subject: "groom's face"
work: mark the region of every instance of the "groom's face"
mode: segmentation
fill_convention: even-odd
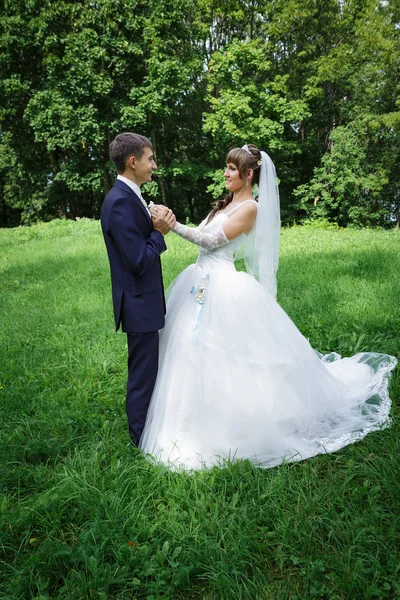
[[[140,186],[142,184],[151,181],[153,172],[158,168],[155,162],[153,152],[151,148],[145,146],[142,156],[139,158],[132,156],[128,159],[134,171],[136,183]]]

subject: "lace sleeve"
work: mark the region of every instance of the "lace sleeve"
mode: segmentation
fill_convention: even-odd
[[[218,227],[213,229],[213,231],[204,231],[199,227],[193,228],[185,226],[177,222],[176,223],[172,230],[173,232],[187,240],[203,248],[210,250],[220,247],[229,242],[223,229],[222,224],[219,224]]]
[[[201,222],[198,226],[199,229],[204,227],[207,224],[209,215],[207,215],[205,219],[202,221]]]

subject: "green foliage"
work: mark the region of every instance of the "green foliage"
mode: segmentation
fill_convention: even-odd
[[[313,178],[309,183],[298,187],[294,194],[302,197],[302,206],[313,218],[327,218],[345,227],[350,223],[361,225],[376,225],[383,222],[390,209],[381,202],[382,192],[388,181],[387,175],[390,170],[390,165],[380,165],[379,171],[376,164],[372,170],[367,157],[368,143],[367,139],[369,131],[360,125],[356,128],[337,127],[330,135],[330,151],[323,156],[320,168],[315,169]]]
[[[326,149],[319,165],[315,166],[312,178],[293,192],[300,202],[299,207],[309,216],[319,217],[324,216],[342,225],[389,225],[395,221],[399,222],[399,177],[398,146],[400,117],[394,73],[398,70],[400,49],[395,16],[390,5],[369,1],[358,4],[358,8],[349,3],[343,3],[339,33],[347,35],[327,53],[315,60],[314,69],[305,87],[305,94],[311,107],[316,104],[327,109]]]
[[[214,172],[212,176],[212,183],[208,186],[207,191],[212,194],[213,198],[217,199],[221,198],[226,191],[224,173],[224,169],[219,169]]]
[[[181,219],[200,220],[207,213],[214,198],[223,192],[215,171],[222,168],[229,147],[254,142],[270,153],[279,172],[283,223],[291,223],[322,216],[343,224],[376,224],[386,226],[400,222],[399,119],[399,12],[395,3],[376,0],[310,0],[230,0],[222,4],[214,0],[97,0],[88,3],[36,0],[25,3],[5,1],[0,22],[0,226],[61,217],[98,216],[104,195],[112,184],[115,173],[107,153],[112,136],[122,131],[137,130],[151,138],[159,167],[156,184],[149,188],[151,197],[170,206]]]
[[[271,65],[268,60],[268,50],[266,44],[257,39],[243,42],[235,40],[220,51],[215,52],[209,64],[208,81],[208,100],[210,104],[210,112],[205,116],[204,130],[212,135],[216,156],[221,156],[229,146],[240,145],[250,140],[260,146],[273,150],[282,146],[283,142],[284,124],[288,122],[297,122],[309,115],[304,101],[288,99],[287,76],[271,76]]]
[[[0,231],[1,313],[3,317],[0,335],[0,538],[0,597],[10,600],[150,599],[273,600],[396,598],[399,594],[397,549],[399,534],[399,370],[394,371],[391,387],[393,425],[340,452],[266,470],[256,469],[244,460],[194,474],[172,473],[141,455],[129,446],[124,403],[126,372],[126,336],[113,332],[109,268],[98,220],[65,220]],[[399,232],[333,229],[324,231],[315,226],[282,229],[278,300],[314,347],[347,355],[366,350],[400,355],[398,298],[400,294]],[[196,258],[198,248],[171,234],[167,238],[168,251],[162,255],[165,285]]]

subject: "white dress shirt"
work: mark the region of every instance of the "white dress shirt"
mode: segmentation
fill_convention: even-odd
[[[116,178],[122,181],[131,188],[134,192],[140,199],[142,203],[150,215],[151,214],[148,206],[141,194],[141,192],[140,188],[136,183],[129,179],[123,176],[118,174]]]

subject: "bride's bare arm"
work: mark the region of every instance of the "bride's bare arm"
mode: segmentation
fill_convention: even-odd
[[[240,207],[224,222],[224,231],[229,241],[234,239],[243,233],[249,234],[254,225],[257,214],[258,205],[253,202],[245,202],[247,203]]]
[[[217,227],[213,227],[211,231],[206,231],[201,227],[191,228],[177,222],[172,229],[173,232],[193,243],[203,248],[211,250],[220,247],[244,233],[248,233],[253,227],[257,213],[257,204],[250,202],[243,206],[237,209],[234,214],[227,219]]]

